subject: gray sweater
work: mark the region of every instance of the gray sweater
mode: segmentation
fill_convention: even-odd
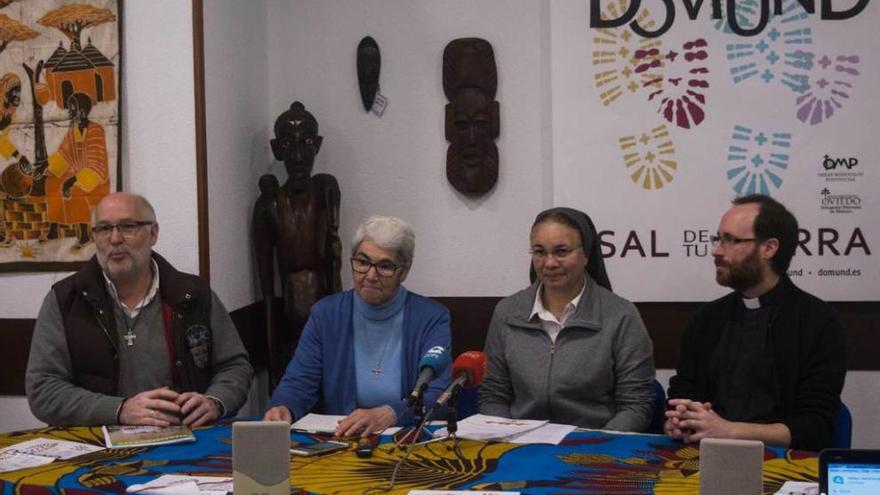
[[[575,313],[567,320],[554,343],[543,329],[537,317],[529,320],[538,287],[537,283],[500,301],[495,310],[488,333],[485,349],[488,359],[488,373],[479,393],[479,411],[484,414],[515,418],[542,419],[584,427],[641,432],[647,428],[652,417],[654,392],[653,386],[654,370],[652,343],[637,310],[633,304],[600,286],[588,277],[584,293]]]
[[[51,425],[107,425],[116,423],[118,410],[124,398],[142,391],[172,384],[161,313],[159,295],[143,309],[136,326],[137,336],[134,347],[127,347],[121,331],[117,335],[121,373],[127,375],[120,378],[119,396],[105,395],[82,388],[73,383],[73,371],[60,309],[54,291],[50,291],[44,300],[34,330],[26,377],[26,392],[31,410],[37,418]],[[227,414],[234,414],[246,400],[253,372],[248,357],[229,315],[217,296],[212,291],[211,318],[213,341],[211,363],[214,374],[205,394],[220,400]],[[116,304],[116,319],[120,329],[124,328],[121,308]],[[138,376],[130,376],[136,370]]]

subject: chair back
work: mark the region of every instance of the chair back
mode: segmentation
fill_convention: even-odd
[[[657,380],[653,379],[655,393],[654,400],[654,409],[651,422],[648,427],[647,433],[651,433],[660,434],[664,433],[663,428],[665,422],[666,398],[666,394],[662,384]]]
[[[832,447],[838,449],[847,449],[851,448],[852,438],[852,419],[851,412],[845,404],[841,402],[840,407],[836,413],[833,421],[832,438]]]

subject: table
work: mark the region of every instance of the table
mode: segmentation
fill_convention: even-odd
[[[597,431],[579,431],[569,435],[562,445],[523,445],[460,441],[461,457],[444,441],[417,447],[399,472],[395,493],[404,494],[412,488],[508,490],[532,494],[568,493],[589,494],[698,494],[698,448],[656,435],[619,434]],[[162,474],[176,473],[227,476],[231,475],[231,423],[224,422],[214,426],[195,430],[197,442],[147,448],[106,450],[36,468],[0,474],[0,495],[23,495],[105,493],[123,494],[126,486],[148,481]],[[367,488],[386,485],[401,452],[389,452],[390,442],[379,447],[370,459],[359,459],[352,450],[316,458],[293,457],[291,465],[292,494],[333,493],[359,495]],[[767,447],[764,464],[764,492],[772,494],[787,480],[817,481],[818,461],[815,453]],[[0,447],[41,436],[103,445],[100,427],[50,428],[0,434]],[[316,440],[318,436],[297,434],[293,438],[304,443]]]

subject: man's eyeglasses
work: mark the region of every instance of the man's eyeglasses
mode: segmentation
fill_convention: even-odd
[[[356,257],[350,259],[353,271],[363,274],[368,273],[371,268],[375,267],[378,274],[383,277],[392,277],[400,267],[393,262],[385,260],[374,263],[367,259]]]
[[[737,245],[744,242],[748,242],[763,241],[767,239],[763,238],[740,238],[733,236],[729,234],[717,235],[717,234],[709,237],[710,241],[713,246],[719,244],[719,243],[724,246],[728,246]]]
[[[557,247],[550,251],[547,251],[542,248],[534,248],[530,250],[531,255],[536,258],[543,260],[552,255],[552,256],[558,260],[564,259],[570,255],[576,250],[581,248],[581,246],[577,246],[573,247]]]
[[[118,229],[123,237],[130,238],[137,234],[141,227],[154,224],[154,221],[124,221],[117,224],[103,223],[94,226],[92,229],[95,238],[106,238],[110,237],[114,229]]]

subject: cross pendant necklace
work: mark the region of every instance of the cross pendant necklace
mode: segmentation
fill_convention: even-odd
[[[137,336],[133,333],[133,327],[127,329],[127,333],[122,337],[126,340],[126,343],[128,347],[132,347]]]
[[[135,338],[138,336],[134,333],[134,329],[140,316],[140,311],[131,321],[131,324],[127,326],[127,333],[122,337],[126,342],[127,347],[133,347]]]
[[[393,339],[394,335],[392,333],[387,340],[385,345],[380,355],[377,360],[375,365],[371,371],[374,375],[374,379],[378,380],[383,371],[382,368],[382,361]]]

